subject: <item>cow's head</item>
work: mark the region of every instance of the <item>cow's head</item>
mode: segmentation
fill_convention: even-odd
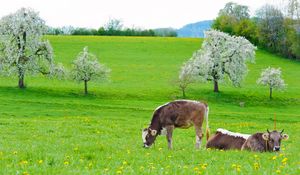
[[[267,141],[268,143],[268,148],[267,148],[270,152],[271,150],[274,151],[280,151],[281,140],[286,140],[290,137],[286,134],[282,134],[284,130],[283,130],[280,132],[279,132],[275,130],[271,132],[268,129],[267,132],[262,134],[263,139]]]
[[[149,128],[145,128],[144,130],[143,128],[142,135],[143,143],[145,148],[147,148],[151,146],[154,142],[158,134],[157,130],[156,130]]]

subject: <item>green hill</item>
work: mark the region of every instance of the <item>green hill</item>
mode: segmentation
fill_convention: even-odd
[[[141,129],[149,124],[153,110],[158,106],[171,100],[181,98],[181,93],[175,83],[180,67],[201,45],[201,39],[143,37],[47,36],[53,47],[56,61],[61,62],[69,69],[73,60],[84,46],[88,46],[90,51],[100,57],[100,61],[112,69],[110,82],[89,84],[90,95],[83,96],[83,85],[75,82],[49,79],[39,76],[30,76],[24,77],[27,87],[24,91],[17,88],[17,78],[0,77],[0,128],[1,132],[0,143],[0,170],[5,174],[27,173],[32,174],[114,174],[118,173],[131,174],[184,174],[214,172],[213,174],[231,174],[238,173],[233,164],[241,166],[241,174],[276,174],[276,169],[285,174],[299,174],[299,157],[300,107],[300,63],[277,56],[258,49],[255,64],[249,64],[249,73],[241,88],[234,88],[227,81],[220,85],[220,94],[213,93],[213,84],[194,84],[187,91],[187,98],[207,101],[210,107],[210,125],[212,132],[221,127],[243,133],[253,133],[259,131],[264,131],[268,128],[273,129],[273,116],[276,112],[278,129],[284,128],[286,133],[290,134],[290,140],[282,142],[284,149],[281,154],[266,153],[258,154],[259,160],[254,157],[254,153],[229,151],[230,152],[200,150],[196,151],[193,146],[195,136],[193,127],[187,130],[175,130],[174,137],[174,151],[168,151],[165,138],[159,138],[153,148],[147,150],[142,148]],[[288,85],[287,90],[282,92],[275,91],[273,100],[268,100],[268,88],[257,86],[256,81],[260,74],[261,70],[269,66],[282,68],[283,77]],[[283,166],[281,160],[288,157],[288,164]],[[260,167],[257,171],[253,167],[253,163],[259,163]],[[244,107],[239,106],[241,102],[246,103]],[[206,162],[208,166],[203,167]]]

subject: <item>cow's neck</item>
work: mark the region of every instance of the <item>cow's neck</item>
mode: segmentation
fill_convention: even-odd
[[[160,132],[162,128],[161,123],[159,119],[159,116],[158,115],[154,115],[152,119],[151,123],[149,127],[150,128],[154,130],[158,130],[156,131]]]

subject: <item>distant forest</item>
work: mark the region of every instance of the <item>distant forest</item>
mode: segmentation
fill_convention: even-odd
[[[151,29],[129,28],[124,28],[122,23],[120,20],[116,19],[111,19],[105,26],[101,27],[97,30],[98,29],[80,28],[75,28],[71,26],[64,27],[58,28],[49,27],[48,30],[48,35],[91,35],[110,36],[151,36],[172,37],[177,37],[177,33],[175,29],[169,28]]]
[[[254,44],[259,47],[267,50],[274,53],[284,56],[288,58],[296,59],[300,60],[300,0],[288,0],[280,9],[274,6],[267,4],[258,9],[254,17],[250,18],[249,7],[230,2],[226,4],[224,8],[219,11],[219,16],[213,21],[212,28],[234,35],[239,36],[243,36]]]

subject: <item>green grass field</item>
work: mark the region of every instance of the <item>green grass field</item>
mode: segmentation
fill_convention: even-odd
[[[181,93],[174,82],[177,78],[180,67],[201,45],[201,39],[129,37],[100,37],[48,36],[54,50],[56,60],[63,63],[66,67],[70,67],[72,61],[84,46],[88,46],[90,51],[100,57],[100,61],[112,69],[110,82],[100,83],[89,83],[89,96],[83,96],[83,85],[75,82],[55,80],[37,76],[25,76],[27,88],[23,90],[17,89],[17,78],[0,77],[0,174],[133,174],[283,174],[300,174],[300,63],[273,55],[261,50],[257,51],[256,64],[249,64],[249,73],[242,88],[234,88],[227,82],[220,85],[221,92],[217,94],[212,92],[213,84],[194,84],[187,89],[187,99],[206,100],[210,107],[210,126],[212,133],[218,128],[223,128],[242,133],[251,133],[273,129],[273,117],[276,112],[278,129],[285,129],[285,133],[289,134],[290,139],[282,142],[283,150],[279,153],[255,153],[244,151],[228,151],[208,150],[204,149],[205,141],[200,150],[194,150],[195,133],[193,128],[185,130],[175,129],[173,140],[174,150],[168,150],[166,140],[163,136],[158,138],[154,147],[147,149],[142,148],[141,130],[148,125],[151,119],[153,110],[158,106],[171,100],[181,99]],[[288,86],[287,90],[283,92],[275,91],[273,100],[268,100],[268,88],[255,85],[261,70],[269,66],[282,67],[283,76]],[[240,108],[240,102],[244,102],[245,106]]]

